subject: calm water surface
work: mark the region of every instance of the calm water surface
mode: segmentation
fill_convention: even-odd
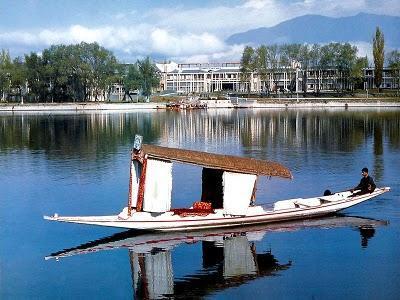
[[[0,299],[128,299],[157,298],[280,299],[285,298],[308,299],[400,299],[400,211],[399,207],[400,175],[400,109],[367,109],[360,110],[219,110],[178,112],[146,111],[122,113],[70,114],[0,114]],[[291,181],[263,178],[258,181],[257,202],[270,203],[282,199],[320,195],[327,189],[339,191],[359,183],[361,167],[368,166],[378,186],[390,186],[393,190],[373,200],[346,210],[342,214],[320,219],[226,231],[198,232],[183,234],[140,235],[122,230],[45,221],[42,216],[56,212],[63,215],[104,215],[117,213],[126,205],[129,174],[129,153],[135,133],[143,134],[146,143],[279,161],[291,169],[295,178]],[[201,194],[201,168],[174,164],[173,206],[184,207],[199,199]],[[68,257],[44,260],[51,254]]]

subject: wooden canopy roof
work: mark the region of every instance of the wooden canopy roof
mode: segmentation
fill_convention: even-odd
[[[151,158],[176,161],[186,163],[193,164],[213,169],[219,169],[227,171],[249,174],[268,176],[273,176],[292,179],[293,177],[289,169],[282,165],[276,162],[263,160],[226,155],[216,154],[204,152],[157,146],[144,144],[142,147],[140,155],[147,155]]]

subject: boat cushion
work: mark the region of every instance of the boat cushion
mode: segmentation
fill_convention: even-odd
[[[210,202],[198,201],[197,201],[193,203],[193,209],[200,209],[211,210],[212,208],[212,206]]]
[[[212,209],[203,209],[185,208],[180,208],[178,209],[171,209],[171,213],[172,211],[174,215],[178,215],[182,217],[195,216],[206,216],[212,213],[214,213],[214,210]]]
[[[322,205],[321,204],[321,200],[318,198],[310,198],[308,199],[300,199],[295,202],[295,204],[302,206],[310,207],[314,207]]]
[[[299,198],[295,199],[285,200],[278,201],[274,203],[274,211],[281,210],[289,209],[293,209],[296,208],[296,201],[302,200],[304,198]]]

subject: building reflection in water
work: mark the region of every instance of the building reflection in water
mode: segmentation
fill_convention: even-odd
[[[241,229],[226,229],[173,233],[149,233],[145,234],[133,231],[124,232],[49,255],[46,259],[58,258],[120,248],[128,248],[134,298],[140,299],[175,298],[196,298],[214,294],[225,289],[238,286],[257,278],[277,275],[293,266],[291,261],[280,262],[271,251],[257,251],[256,243],[262,240],[267,232],[280,232],[295,231],[306,228],[321,228],[326,229],[342,227],[356,228],[360,231],[362,248],[367,247],[369,241],[373,236],[377,227],[387,225],[389,222],[358,217],[344,216],[339,214],[330,217],[240,228]],[[201,243],[202,259],[200,266],[196,267],[180,278],[176,278],[174,274],[173,256],[175,248],[185,244],[190,246]]]
[[[214,110],[176,111],[146,111],[123,113],[95,113],[60,115],[22,114],[2,115],[0,119],[0,149],[12,149],[29,148],[35,150],[44,150],[50,154],[52,150],[58,150],[57,155],[73,155],[74,153],[94,156],[104,152],[115,151],[116,147],[123,145],[131,146],[133,135],[138,134],[143,135],[146,143],[155,143],[167,146],[181,146],[189,141],[191,147],[199,148],[199,143],[203,148],[233,143],[248,148],[253,147],[263,149],[267,147],[277,150],[284,148],[297,148],[327,150],[337,150],[350,152],[362,145],[368,137],[372,139],[375,155],[383,155],[383,145],[386,141],[393,149],[400,149],[400,111],[395,109],[345,111],[341,109],[317,110],[248,110],[216,109]]]

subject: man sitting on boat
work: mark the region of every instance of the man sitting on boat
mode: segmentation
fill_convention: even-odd
[[[364,167],[362,170],[362,178],[360,181],[360,183],[352,190],[361,190],[355,194],[353,194],[353,196],[360,195],[364,194],[371,193],[375,190],[376,186],[373,179],[368,173],[368,168]]]

